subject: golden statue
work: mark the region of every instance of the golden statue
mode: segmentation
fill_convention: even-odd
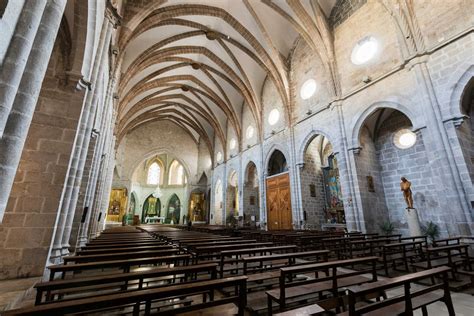
[[[402,192],[406,203],[407,203],[407,208],[409,209],[413,209],[413,198],[411,188],[411,182],[410,182],[404,177],[401,178],[400,187]]]

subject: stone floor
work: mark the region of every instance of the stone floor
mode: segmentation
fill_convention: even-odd
[[[26,302],[27,306],[30,303],[29,296],[31,296],[32,286],[42,278],[39,277],[32,277],[32,278],[5,280],[0,281],[0,312],[9,309],[22,307]]]
[[[0,281],[0,313],[7,309],[31,306],[34,304],[34,290],[31,290],[32,286],[39,280],[39,277],[24,279]],[[474,296],[469,293],[460,293],[452,292],[451,294],[457,316],[474,316]],[[223,316],[232,315],[237,312],[237,308],[231,304],[216,307],[201,311],[196,311],[184,314],[182,315],[191,316]],[[447,315],[447,311],[446,307],[443,303],[439,302],[428,306],[428,312],[430,316],[443,316]],[[387,293],[389,297],[402,294],[404,289],[401,287],[390,291]],[[421,311],[416,311],[414,315],[422,315]],[[422,285],[414,285],[418,288],[422,288]],[[383,280],[383,277],[378,278]]]

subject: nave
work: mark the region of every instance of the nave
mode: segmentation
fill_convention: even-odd
[[[101,235],[64,260],[63,264],[49,266],[49,280],[35,285],[35,295],[30,306],[5,312],[4,316],[19,315],[212,315],[405,315],[472,315],[474,286],[473,257],[468,254],[474,238],[465,236],[433,240],[424,235],[407,237],[398,234],[382,235],[357,232],[285,231],[270,232],[233,229],[223,226],[196,225],[190,226],[143,225],[136,227],[114,227],[104,230]]]

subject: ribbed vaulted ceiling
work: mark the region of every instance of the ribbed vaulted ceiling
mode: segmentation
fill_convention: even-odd
[[[283,104],[288,106],[290,97],[288,77],[287,58],[296,40],[300,35],[323,61],[331,74],[332,64],[332,39],[325,20],[336,0],[317,1],[313,0],[192,0],[160,1],[156,0],[141,8],[135,7],[133,1],[129,1],[125,10],[125,18],[120,34],[118,60],[122,72],[118,90],[119,96],[119,138],[144,123],[159,120],[171,121],[188,132],[196,141],[201,140],[205,141],[210,151],[214,150],[214,136],[225,149],[227,128],[231,128],[239,141],[242,134],[241,110],[244,104],[249,107],[257,126],[261,126],[262,116],[261,92],[266,77],[276,86]]]

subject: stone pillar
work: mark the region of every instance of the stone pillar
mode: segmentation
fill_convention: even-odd
[[[83,148],[85,135],[88,125],[92,124],[93,120],[93,106],[96,106],[93,103],[95,94],[89,91],[86,95],[75,141],[72,157],[70,162],[68,174],[59,210],[59,217],[54,238],[50,259],[51,263],[58,263],[62,255],[68,251],[63,252],[63,239],[66,222],[68,218],[68,212],[70,208],[73,190],[76,178],[76,173],[78,169],[80,154]],[[95,82],[98,77],[100,65],[103,60],[103,52],[107,36],[110,41],[110,31],[109,24],[104,20],[102,27],[99,43],[98,50],[94,64],[93,81]]]
[[[343,107],[341,102],[337,102],[334,106],[333,109],[337,111],[337,115],[338,119],[340,136],[341,141],[339,145],[341,151],[341,155],[338,155],[338,159],[341,187],[345,199],[344,204],[344,208],[346,220],[346,226],[349,231],[354,230],[365,232],[366,230],[360,196],[358,191],[355,189],[358,187],[357,180],[357,172],[355,160],[355,154],[359,153],[360,148],[348,148],[346,130],[343,112]]]
[[[40,25],[34,41],[32,50],[29,56],[25,69],[26,69],[21,79],[15,99],[11,110],[8,116],[3,134],[0,143],[0,186],[0,220],[5,210],[26,139],[49,60],[51,55],[66,3],[66,0],[50,0],[47,5]]]
[[[462,181],[456,166],[454,155],[443,121],[441,110],[434,89],[430,74],[427,66],[428,56],[421,56],[411,60],[408,66],[414,73],[416,79],[420,87],[420,94],[422,102],[424,115],[430,132],[423,135],[426,140],[426,145],[431,167],[435,176],[435,181],[439,183],[440,205],[440,210],[445,210],[439,214],[439,224],[443,223],[446,227],[440,227],[449,235],[470,235],[471,233],[469,226],[471,219],[465,214],[470,214],[470,201],[463,188]]]
[[[409,228],[410,236],[420,236],[422,235],[421,228],[419,220],[419,218],[417,210],[413,208],[406,208],[405,211],[407,222]]]
[[[14,34],[9,46],[4,60],[0,70],[0,138],[2,135],[20,84],[20,81],[24,72],[33,44],[47,1],[45,0],[38,0],[36,1],[26,1],[24,5],[17,23]]]
[[[77,243],[77,246],[81,247],[84,246],[87,241],[87,236],[91,214],[94,210],[92,208],[97,186],[100,169],[106,148],[106,139],[111,136],[109,131],[112,124],[111,116],[112,118],[112,108],[113,106],[111,98],[112,92],[114,88],[114,81],[113,79],[109,81],[109,86],[107,90],[107,95],[105,103],[106,108],[102,116],[101,132],[99,136],[99,142],[96,147],[90,171],[89,179],[84,200],[84,206],[88,208],[88,210],[84,222],[80,224]]]

